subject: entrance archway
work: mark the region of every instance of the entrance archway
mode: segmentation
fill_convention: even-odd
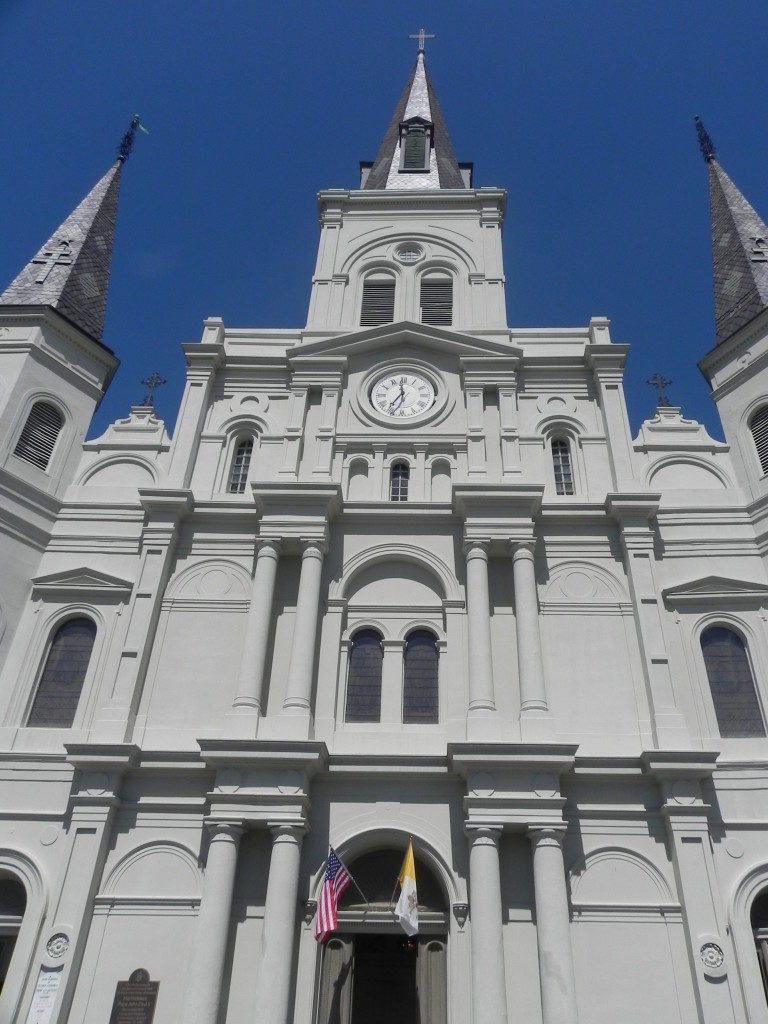
[[[349,861],[347,866],[369,901],[364,901],[353,884],[342,895],[339,905],[337,931],[329,938],[322,952],[318,998],[317,1024],[388,1024],[395,1019],[400,1024],[447,1024],[447,958],[448,906],[442,886],[430,867],[415,853],[419,910],[419,935],[409,938],[393,917],[393,890],[402,865],[404,849],[375,849]]]

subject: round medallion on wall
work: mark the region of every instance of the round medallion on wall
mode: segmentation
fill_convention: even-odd
[[[51,936],[46,945],[46,952],[52,959],[57,959],[63,956],[68,950],[70,943],[68,936],[62,931]]]
[[[387,372],[374,381],[370,391],[370,402],[376,412],[394,420],[412,419],[425,414],[434,406],[436,398],[435,387],[427,377],[419,373],[404,369]]]
[[[700,952],[701,960],[705,967],[712,970],[716,970],[722,966],[724,962],[724,954],[722,948],[717,944],[713,942],[707,942],[701,946]]]

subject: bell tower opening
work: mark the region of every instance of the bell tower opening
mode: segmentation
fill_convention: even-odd
[[[380,849],[362,855],[346,865],[370,902],[365,903],[353,884],[341,896],[338,914],[338,929],[329,939],[321,953],[317,1024],[387,1024],[395,1020],[400,1024],[447,1024],[447,956],[448,906],[442,887],[429,866],[416,855],[415,860],[419,907],[419,934],[408,937],[393,918],[393,889],[402,865],[405,849]]]

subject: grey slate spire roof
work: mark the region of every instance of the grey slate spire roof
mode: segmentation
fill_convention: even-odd
[[[121,155],[82,201],[0,296],[0,305],[25,306],[51,306],[94,339],[101,342],[113,243],[121,169],[125,158]]]
[[[421,188],[462,189],[466,187],[461,173],[432,83],[426,68],[423,51],[420,51],[385,134],[364,186],[365,190],[380,189],[402,189]],[[400,140],[400,124],[413,118],[418,118],[433,125],[433,145],[429,170],[419,174],[398,175]]]
[[[768,307],[768,227],[737,188],[715,158],[713,145],[697,117],[701,150],[708,165],[715,309],[716,343],[721,344]]]

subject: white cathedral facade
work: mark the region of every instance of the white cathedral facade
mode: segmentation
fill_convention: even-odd
[[[627,346],[613,343],[604,317],[571,329],[517,329],[506,324],[501,236],[506,193],[473,185],[471,166],[458,164],[420,52],[374,162],[362,165],[359,189],[319,192],[320,238],[306,328],[293,330],[234,328],[210,317],[198,344],[184,345],[188,378],[172,438],[149,401],[83,444],[91,417],[118,363],[101,339],[119,185],[130,136],[113,166],[0,297],[0,1024],[617,1024],[768,1024],[768,229],[721,168],[700,126],[710,185],[717,342],[701,363],[722,419],[725,444],[664,403],[632,438],[621,384]],[[356,878],[340,902],[338,929],[323,947],[313,939],[313,920],[330,843]],[[410,940],[392,919],[391,892],[410,836],[414,840],[421,930]]]

